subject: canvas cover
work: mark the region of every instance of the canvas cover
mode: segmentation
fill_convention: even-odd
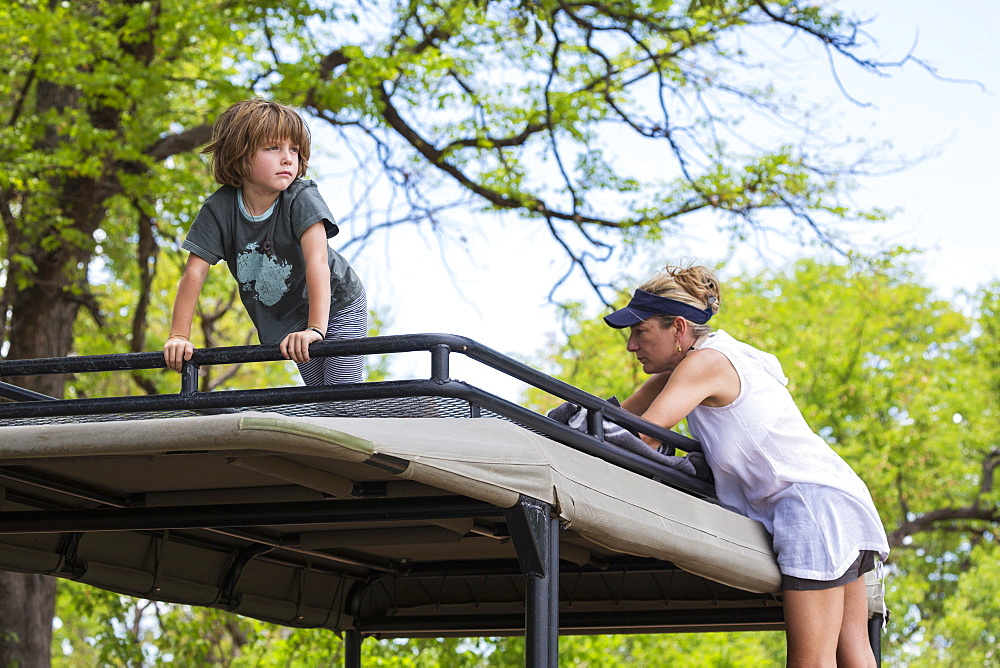
[[[757,522],[499,419],[294,417],[266,411],[211,416],[0,427],[0,569],[46,573],[141,597],[219,607],[281,624],[347,629],[363,620],[386,635],[414,635],[392,625],[392,620],[465,615],[495,616],[499,632],[503,616],[523,614],[523,578],[508,566],[517,558],[501,515],[484,511],[480,516],[396,520],[371,516],[366,500],[441,507],[479,502],[504,510],[527,497],[552,505],[560,520],[561,605],[566,617],[615,609],[639,612],[716,610],[758,610],[779,605],[780,576],[766,531]],[[287,524],[248,519],[245,526],[217,526],[226,513],[260,508],[262,516],[286,508],[307,513]],[[3,532],[3,519],[24,521],[29,511],[53,521],[36,532]],[[114,531],[94,530],[95,512],[107,513],[109,522],[139,514],[149,526],[130,524]],[[689,630],[712,630],[712,616],[690,617]],[[207,513],[204,526],[195,526],[183,511]],[[344,510],[364,507],[369,514],[357,520]],[[580,633],[601,624],[581,620]],[[78,528],[71,524],[75,516],[92,523]],[[876,582],[872,606],[881,606]],[[422,632],[441,633],[430,623]],[[610,630],[634,628],[615,623]]]

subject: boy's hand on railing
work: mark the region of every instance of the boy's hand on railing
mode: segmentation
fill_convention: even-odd
[[[194,346],[187,338],[180,335],[171,335],[164,344],[164,360],[167,367],[180,373],[184,362],[192,358],[194,350]]]
[[[285,337],[279,345],[279,350],[285,359],[290,359],[300,364],[309,361],[309,344],[322,340],[323,336],[316,330],[312,328],[308,328],[304,330],[290,333]]]

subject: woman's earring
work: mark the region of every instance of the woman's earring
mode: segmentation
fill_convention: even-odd
[[[682,346],[680,345],[679,341],[680,340],[676,341],[677,348],[677,352],[682,352],[683,350]]]

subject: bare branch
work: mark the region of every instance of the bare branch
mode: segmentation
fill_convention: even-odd
[[[143,152],[157,162],[175,155],[192,151],[198,147],[206,144],[211,140],[212,125],[200,125],[176,134],[172,134],[162,138]]]
[[[29,66],[27,74],[13,105],[10,117],[7,123],[7,127],[13,127],[18,121],[23,111],[25,102],[37,75],[36,68],[39,62],[41,55],[41,51],[35,53]]]
[[[993,449],[984,456],[980,486],[977,496],[969,505],[953,508],[942,508],[926,512],[903,523],[888,536],[890,546],[903,546],[905,539],[917,533],[931,531],[956,531],[966,533],[979,534],[990,531],[989,525],[996,526],[1000,521],[1000,504],[992,498],[995,472],[1000,465],[1000,449]],[[910,512],[903,506],[904,516],[911,517]]]
[[[1000,522],[1000,508],[981,508],[975,505],[957,508],[944,508],[930,511],[902,524],[888,535],[890,547],[905,547],[904,539],[920,532],[945,530],[951,525],[964,520],[995,524]],[[963,526],[961,530],[969,530],[969,526]]]

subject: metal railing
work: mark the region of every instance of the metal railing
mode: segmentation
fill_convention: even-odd
[[[6,383],[0,383],[0,396],[13,401],[0,404],[0,419],[96,415],[164,411],[227,412],[237,409],[291,404],[416,397],[456,398],[490,411],[573,448],[703,498],[714,498],[714,486],[639,455],[604,442],[603,423],[604,418],[635,432],[645,433],[669,446],[689,452],[702,450],[699,442],[653,424],[617,406],[530,367],[466,337],[449,334],[413,334],[318,342],[310,345],[310,355],[315,357],[430,352],[430,376],[426,379],[379,381],[323,386],[299,386],[205,392],[198,391],[198,370],[203,366],[278,361],[286,361],[276,345],[246,346],[196,349],[193,358],[182,367],[179,392],[172,394],[70,399],[55,399]],[[459,354],[566,401],[574,402],[587,410],[588,433],[583,433],[467,383],[450,378],[450,354]],[[162,352],[152,352],[0,361],[0,378],[54,374],[128,371],[166,368]]]

